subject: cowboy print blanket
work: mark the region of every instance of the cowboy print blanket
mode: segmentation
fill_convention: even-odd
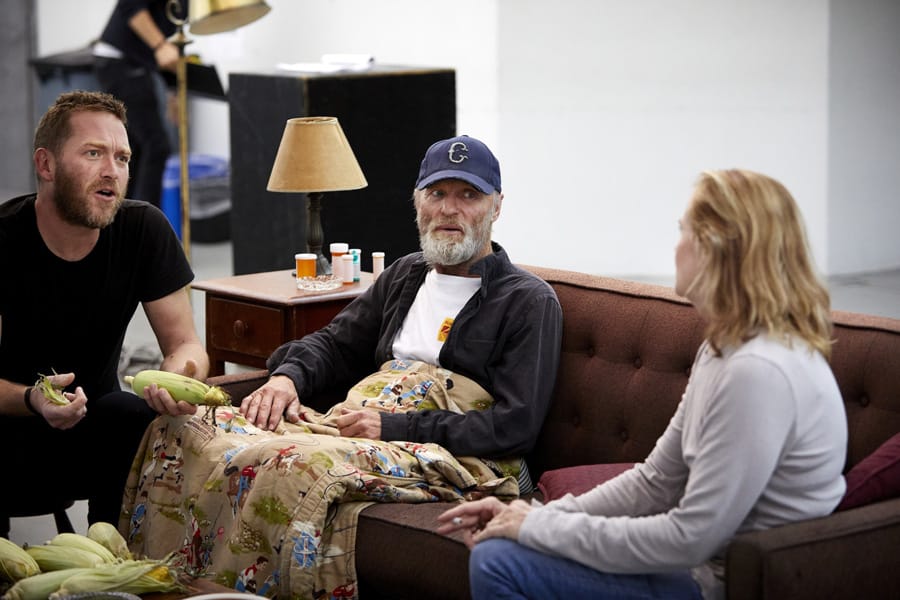
[[[200,410],[192,417],[159,416],[148,429],[135,460],[126,489],[120,526],[133,553],[156,558],[175,552],[182,567],[191,574],[207,576],[228,587],[269,597],[305,599],[358,597],[354,558],[356,523],[360,511],[373,502],[408,502],[457,501],[492,494],[511,499],[518,494],[517,475],[521,460],[487,461],[469,457],[455,457],[439,445],[339,437],[334,422],[341,408],[401,411],[438,409],[460,411],[488,409],[494,400],[472,380],[431,365],[393,361],[352,388],[344,401],[325,414],[303,414],[309,422],[301,425],[283,423],[275,432],[261,430],[248,423],[235,409],[221,408]]]

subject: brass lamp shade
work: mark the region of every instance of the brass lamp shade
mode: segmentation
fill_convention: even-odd
[[[190,0],[189,11],[190,32],[200,35],[214,34],[233,30],[248,24],[266,15],[271,10],[264,0]]]
[[[359,189],[367,186],[367,182],[337,119],[333,117],[307,117],[288,119],[267,186],[267,191],[288,192],[322,192]]]

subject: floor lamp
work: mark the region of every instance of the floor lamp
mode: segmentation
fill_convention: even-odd
[[[170,41],[178,47],[180,56],[176,69],[176,98],[178,113],[178,135],[179,139],[181,230],[183,248],[188,259],[191,260],[190,241],[190,192],[188,132],[187,84],[187,58],[184,47],[192,41],[184,34],[184,25],[189,24],[191,32],[198,35],[214,34],[233,30],[259,19],[271,10],[264,0],[190,0],[187,20],[177,16],[183,14],[181,0],[168,0],[166,7],[168,19],[177,26],[176,32]]]

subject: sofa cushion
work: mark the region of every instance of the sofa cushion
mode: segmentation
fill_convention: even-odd
[[[538,483],[538,487],[542,494],[544,501],[548,502],[561,497],[568,493],[578,495],[585,492],[633,467],[634,463],[611,463],[607,464],[583,465],[556,469],[544,472]]]
[[[896,433],[871,454],[854,466],[846,475],[847,489],[843,498],[836,511],[844,510],[891,498],[900,496],[900,433]]]

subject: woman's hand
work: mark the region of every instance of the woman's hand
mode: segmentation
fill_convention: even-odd
[[[479,500],[462,504],[446,511],[439,516],[438,521],[443,524],[437,529],[438,533],[447,534],[460,530],[464,531],[464,540],[469,549],[482,540],[494,537],[502,537],[517,540],[520,527],[525,517],[532,507],[522,500],[516,500],[507,505],[495,497],[487,497]]]
[[[283,416],[288,422],[295,423],[300,421],[300,411],[301,405],[293,381],[288,377],[281,375],[274,375],[265,384],[244,398],[241,403],[240,411],[248,421],[262,429],[273,430],[277,427]]]

